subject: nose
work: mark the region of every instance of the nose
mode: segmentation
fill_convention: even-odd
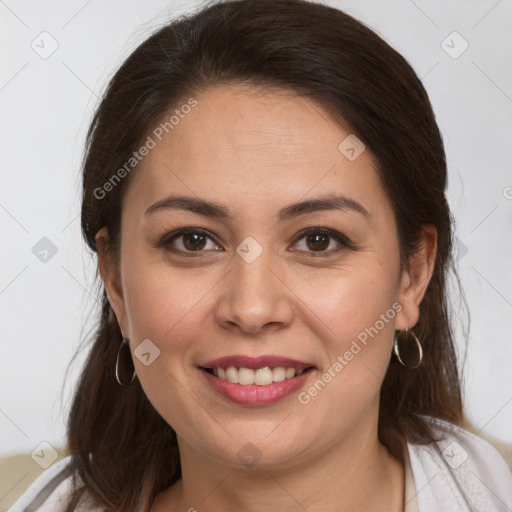
[[[287,285],[283,271],[273,258],[272,251],[264,249],[255,260],[245,259],[237,253],[234,257],[233,265],[220,284],[220,294],[216,309],[217,321],[222,327],[251,334],[273,331],[290,325],[293,317],[293,302],[294,294]]]

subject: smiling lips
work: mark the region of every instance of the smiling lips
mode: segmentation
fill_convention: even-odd
[[[256,358],[252,358],[245,356],[231,356],[212,361],[200,366],[202,372],[214,389],[224,396],[236,403],[247,405],[266,405],[278,401],[299,389],[314,368],[311,364],[291,359],[274,356],[264,356]]]

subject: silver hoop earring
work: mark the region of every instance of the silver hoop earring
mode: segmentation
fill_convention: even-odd
[[[117,381],[120,386],[124,387],[128,387],[134,380],[136,374],[134,366],[133,368],[132,375],[130,382],[126,384],[121,381],[119,375],[119,365],[120,355],[123,348],[128,349],[129,356],[128,356],[133,367],[133,360],[131,359],[131,355],[128,342],[122,335],[122,340],[117,354],[115,366],[115,376]]]
[[[402,343],[402,352],[400,352],[399,342],[399,335],[395,336],[394,345],[394,352],[399,362],[404,366],[410,369],[414,369],[421,365],[423,357],[423,352],[421,344],[418,338],[413,331],[407,328],[402,332],[405,334],[410,333],[415,342],[414,344],[416,348],[412,349],[412,345],[409,338],[406,343]]]

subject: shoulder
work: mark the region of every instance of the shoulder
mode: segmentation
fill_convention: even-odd
[[[51,466],[34,481],[24,493],[7,512],[64,512],[68,500],[73,490],[73,473],[71,464],[72,460],[72,456],[67,456]],[[89,512],[96,512],[92,510]]]
[[[438,440],[424,445],[408,443],[409,456],[421,512],[436,512],[449,509],[458,512],[488,510],[505,510],[512,507],[512,472],[496,449],[482,438],[444,420],[423,416],[431,424]]]

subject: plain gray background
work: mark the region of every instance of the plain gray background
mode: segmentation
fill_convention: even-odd
[[[0,221],[2,230],[0,287],[1,347],[0,454],[32,451],[43,441],[57,447],[64,445],[65,417],[82,358],[72,365],[64,388],[65,371],[82,338],[97,318],[92,314],[98,297],[94,282],[95,265],[81,239],[79,219],[80,197],[80,163],[85,132],[94,108],[108,80],[126,56],[156,28],[181,13],[197,9],[198,2],[95,0],[43,1],[0,1],[1,69],[0,73],[1,147]],[[472,320],[469,340],[458,334],[460,347],[469,342],[468,357],[464,367],[465,404],[470,418],[482,432],[512,443],[512,346],[510,333],[512,326],[512,64],[512,0],[452,1],[401,0],[391,1],[328,1],[369,25],[410,61],[429,93],[444,138],[449,166],[449,199],[455,219],[459,250],[459,271],[466,292]],[[42,262],[35,254],[45,236],[54,247]]]

